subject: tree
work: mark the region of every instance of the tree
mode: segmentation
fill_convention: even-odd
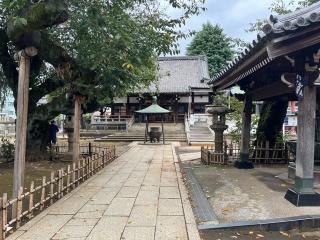
[[[204,55],[208,58],[209,72],[211,77],[217,74],[226,66],[227,62],[232,60],[235,52],[232,48],[233,44],[232,39],[228,37],[223,33],[223,29],[217,25],[213,25],[208,22],[202,26],[202,30],[196,33],[191,43],[187,49],[187,55]]]
[[[32,59],[30,86],[28,148],[37,154],[46,150],[48,121],[61,113],[69,113],[72,108],[72,100],[65,95],[75,93],[87,96],[87,100],[84,106],[84,111],[92,111],[98,109],[101,104],[106,104],[112,97],[122,95],[131,88],[150,84],[155,79],[156,65],[156,57],[160,54],[177,53],[176,40],[189,35],[175,30],[179,25],[183,24],[190,16],[201,13],[199,6],[204,0],[187,0],[183,1],[171,0],[164,1],[170,6],[182,10],[182,15],[177,18],[171,18],[165,15],[162,6],[151,0],[97,1],[83,0],[48,0],[38,1],[20,0],[14,1],[0,0],[1,7],[0,30],[0,75],[1,86],[7,86],[13,91],[15,98],[17,93],[17,64],[14,59],[15,52],[31,44],[36,46],[39,50],[38,56]],[[51,95],[51,101],[44,105],[36,105],[43,96]]]

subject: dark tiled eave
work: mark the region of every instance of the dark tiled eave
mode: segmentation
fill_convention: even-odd
[[[266,50],[266,45],[270,40],[289,34],[303,30],[307,28],[312,27],[320,22],[320,1],[310,6],[286,15],[280,16],[271,16],[267,24],[263,28],[263,32],[257,35],[257,39],[253,41],[243,53],[210,81],[208,84],[221,89],[231,86],[239,81],[260,69],[273,60],[269,57],[265,57],[264,59],[257,61],[255,65],[249,68],[243,67],[245,62],[249,60],[254,60],[258,52],[261,51]]]

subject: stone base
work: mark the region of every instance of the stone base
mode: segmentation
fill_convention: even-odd
[[[239,169],[253,169],[254,167],[253,163],[248,161],[243,161],[239,160],[235,162],[234,166]]]
[[[296,167],[294,162],[290,162],[288,168],[288,178],[294,180],[296,176],[295,177]],[[320,184],[320,170],[319,166],[315,166],[314,169],[314,183],[316,184]]]
[[[315,206],[320,206],[320,194],[316,193],[300,193],[295,190],[289,188],[285,196],[285,199],[292,203],[294,205],[298,207]]]

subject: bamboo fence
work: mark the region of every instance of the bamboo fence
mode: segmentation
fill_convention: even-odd
[[[25,223],[74,189],[99,171],[116,158],[115,146],[107,147],[87,145],[87,151],[82,151],[82,153],[87,153],[79,161],[59,170],[51,172],[50,179],[46,177],[42,177],[42,183],[38,186],[32,181],[28,192],[23,192],[23,188],[21,188],[18,197],[10,200],[5,192],[0,200],[0,223],[1,229],[0,236],[0,240],[5,239],[7,235],[21,227]],[[65,149],[64,145],[60,150]],[[82,147],[83,150],[86,147]]]

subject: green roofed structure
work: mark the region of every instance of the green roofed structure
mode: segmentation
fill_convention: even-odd
[[[165,144],[165,139],[163,122],[163,118],[164,114],[167,114],[172,112],[168,110],[164,108],[163,108],[157,104],[157,97],[153,95],[152,101],[152,105],[136,112],[136,113],[145,115],[146,117],[146,126],[144,142],[145,144],[148,140],[148,135],[149,137],[150,142],[155,142],[153,141],[158,140],[159,143],[162,134],[163,138],[163,144]],[[161,115],[161,120],[162,118],[161,125],[161,131],[160,133],[159,128],[155,127],[151,127],[150,133],[149,130],[149,115]]]

